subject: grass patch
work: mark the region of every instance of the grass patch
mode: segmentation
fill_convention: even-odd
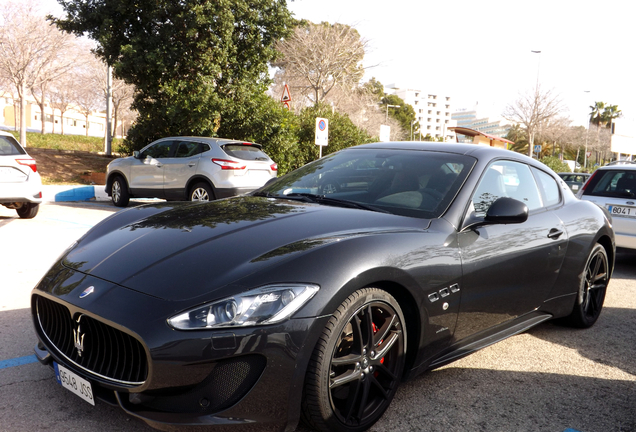
[[[80,136],[81,135],[63,135],[50,133],[44,134],[32,132],[27,132],[27,143],[26,148],[41,148],[63,150],[83,151],[95,153],[104,153],[104,138]],[[122,146],[123,139],[112,139],[112,151],[115,152]],[[19,142],[19,132],[15,131],[7,131],[14,135]]]

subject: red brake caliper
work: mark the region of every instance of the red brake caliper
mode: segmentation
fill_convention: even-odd
[[[372,329],[374,334],[377,333],[378,329],[376,325],[372,321]],[[376,378],[379,374],[380,373],[376,371],[375,373],[374,371],[374,375]],[[381,358],[380,363],[383,364],[384,362],[384,358],[385,357]],[[382,343],[382,341],[379,342]]]

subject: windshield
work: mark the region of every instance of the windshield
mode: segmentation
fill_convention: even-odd
[[[347,202],[360,204],[359,208],[381,211],[412,217],[431,218],[439,217],[446,209],[463,183],[475,162],[474,158],[467,156],[440,152],[385,149],[358,149],[345,150],[327,156],[292,172],[259,190],[256,194],[274,197],[281,197],[306,200],[317,197],[330,198],[315,201],[323,204],[334,205],[338,202]]]

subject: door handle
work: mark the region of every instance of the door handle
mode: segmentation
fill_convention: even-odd
[[[552,228],[554,229],[551,229],[548,235],[548,238],[555,240],[559,238],[564,232],[563,231],[556,228]]]
[[[187,165],[190,167],[194,167],[196,164],[195,162],[191,162]]]
[[[161,168],[163,165],[164,164],[158,163],[156,165],[157,168]]]

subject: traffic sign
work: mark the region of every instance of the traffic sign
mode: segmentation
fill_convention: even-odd
[[[540,145],[534,145],[534,152],[536,153],[540,153],[541,151],[542,146]]]
[[[285,83],[283,93],[281,97],[281,102],[285,103],[286,105],[287,108],[288,106],[288,102],[292,101],[289,89],[287,85]]]
[[[315,139],[315,144],[321,146],[328,146],[328,119],[324,118],[316,118]]]

